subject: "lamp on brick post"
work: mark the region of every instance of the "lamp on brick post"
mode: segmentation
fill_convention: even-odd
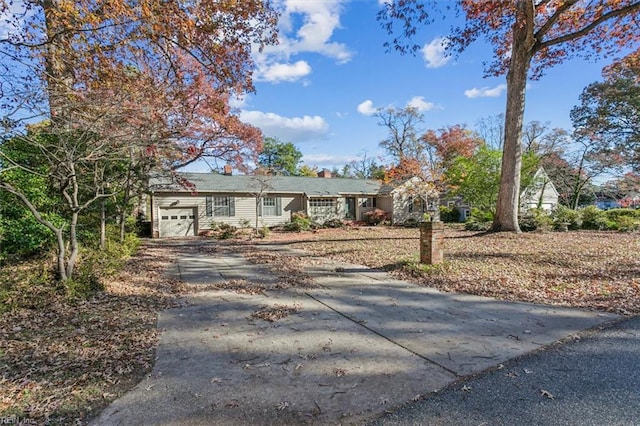
[[[427,264],[439,264],[443,262],[444,252],[444,226],[443,222],[437,221],[432,221],[430,222],[423,222],[420,226],[420,263]]]

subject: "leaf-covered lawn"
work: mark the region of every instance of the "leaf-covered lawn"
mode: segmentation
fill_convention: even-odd
[[[437,266],[419,265],[419,229],[372,227],[334,230],[320,230],[313,233],[291,234],[272,234],[270,239],[290,242],[292,247],[303,249],[311,253],[351,263],[389,270],[393,275],[442,290],[495,297],[501,299],[581,307],[625,314],[640,314],[640,235],[610,232],[590,232],[586,231],[562,233],[557,232],[512,234],[482,234],[447,228],[445,235],[445,263]]]

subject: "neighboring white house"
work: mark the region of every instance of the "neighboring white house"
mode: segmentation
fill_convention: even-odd
[[[520,205],[521,211],[525,211],[532,209],[540,208],[547,211],[550,211],[558,205],[559,194],[546,172],[541,166],[536,172],[533,179],[532,184],[527,187],[521,194],[520,199]]]
[[[392,223],[398,224],[406,222],[410,220],[421,221],[425,220],[425,214],[429,215],[433,218],[437,218],[439,214],[438,205],[438,197],[439,195],[432,184],[418,177],[413,177],[394,188],[391,192],[393,201],[392,216]]]

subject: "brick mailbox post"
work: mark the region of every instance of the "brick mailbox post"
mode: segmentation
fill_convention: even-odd
[[[425,222],[420,225],[420,263],[427,264],[439,264],[443,262],[444,250],[444,226],[443,222],[437,221],[432,222]]]

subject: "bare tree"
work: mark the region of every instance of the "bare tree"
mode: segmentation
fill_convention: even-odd
[[[418,159],[422,154],[422,147],[419,139],[420,133],[419,127],[423,122],[423,116],[416,107],[408,106],[400,109],[393,107],[389,107],[385,109],[381,108],[373,115],[379,119],[379,125],[387,128],[388,132],[387,138],[379,143],[380,147],[386,150],[389,155],[397,162],[407,158]]]
[[[496,149],[501,149],[504,141],[504,121],[505,117],[503,113],[482,118],[476,123],[476,130],[479,135],[485,142],[489,148]]]
[[[375,178],[376,173],[381,171],[381,166],[378,165],[375,158],[368,155],[368,151],[366,149],[361,152],[359,160],[354,160],[349,163],[350,169],[354,177],[360,179],[370,179]]]

